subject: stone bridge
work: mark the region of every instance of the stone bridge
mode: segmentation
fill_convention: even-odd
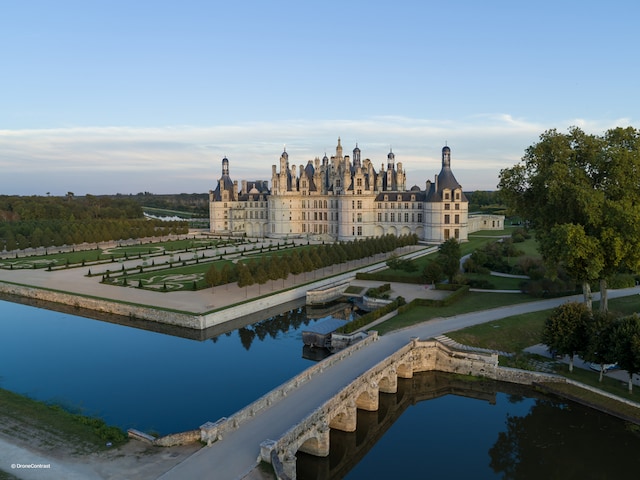
[[[412,378],[415,372],[432,371],[439,371],[507,380],[508,375],[498,367],[498,355],[479,353],[454,351],[437,341],[420,341],[414,338],[410,343],[366,372],[309,415],[305,420],[294,426],[279,439],[264,441],[261,445],[261,459],[272,464],[280,478],[296,479],[296,453],[299,451],[321,457],[328,456],[330,447],[330,428],[352,433],[357,427],[357,410],[376,411],[379,405],[379,393],[397,393],[398,378]],[[521,383],[531,383],[529,378]]]

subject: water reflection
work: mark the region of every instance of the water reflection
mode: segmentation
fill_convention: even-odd
[[[297,477],[302,480],[393,478],[417,477],[422,472],[432,478],[495,478],[518,479],[561,478],[622,478],[624,472],[636,471],[640,464],[636,453],[640,447],[640,437],[622,421],[576,404],[564,402],[522,386],[479,380],[470,381],[461,377],[434,372],[416,374],[413,379],[399,379],[397,394],[381,394],[379,410],[375,412],[357,411],[357,432],[349,433],[330,430],[330,455],[324,459],[297,452]]]

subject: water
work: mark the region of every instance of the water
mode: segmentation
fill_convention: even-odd
[[[311,319],[301,306],[288,307],[286,313],[257,316],[252,324],[241,328],[238,324],[200,332],[118,319],[135,327],[86,318],[67,312],[57,312],[0,300],[0,387],[104,418],[110,424],[165,434],[198,428],[203,422],[228,416],[314,363],[303,356],[301,331],[327,315],[326,311],[316,312]],[[331,456],[321,459],[298,453],[298,479],[330,479],[415,478],[534,479],[543,478],[616,479],[640,472],[640,435],[624,422],[604,414],[518,386],[477,380],[469,382],[455,376],[426,372],[409,379],[399,379],[398,394],[381,394],[378,412],[358,412],[358,430],[353,433],[331,431]]]
[[[331,431],[330,456],[322,459],[298,453],[297,471],[299,480],[333,480],[343,478],[351,480],[382,478],[519,479],[618,479],[637,475],[640,464],[640,458],[637,454],[640,444],[639,430],[620,420],[577,404],[541,394],[525,387],[489,381],[467,381],[452,375],[430,372],[418,374],[411,380],[399,379],[398,394],[381,394],[378,412],[358,412],[357,431],[352,433]]]
[[[313,360],[303,358],[302,328],[324,319],[310,320],[300,306],[245,327],[207,338],[207,332],[196,332],[166,327],[167,331],[204,338],[192,339],[105,322],[0,300],[0,387],[40,400],[60,404],[72,410],[101,417],[110,424],[165,434],[198,428],[201,424],[232,414],[313,364]]]

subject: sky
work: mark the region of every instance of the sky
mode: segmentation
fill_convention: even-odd
[[[339,136],[346,155],[357,145],[378,169],[391,149],[407,173],[407,186],[423,186],[440,171],[442,146],[450,146],[452,170],[464,190],[496,190],[500,169],[515,165],[544,132],[552,128],[565,133],[573,125],[596,135],[618,126],[640,127],[640,63],[638,59],[640,3],[635,0],[538,0],[534,1],[466,0],[325,1],[69,0],[0,0],[0,194],[29,195],[172,193],[205,193],[215,188],[221,173],[221,159],[228,157],[232,180],[271,180],[271,170],[286,147],[291,165],[306,165],[308,160],[334,154]]]

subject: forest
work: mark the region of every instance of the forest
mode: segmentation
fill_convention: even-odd
[[[77,197],[70,192],[65,196],[0,196],[0,251],[30,248],[57,246],[84,243],[88,243],[180,233],[187,233],[188,229],[186,222],[167,222],[145,219],[140,203],[125,197],[97,196],[89,195]]]

